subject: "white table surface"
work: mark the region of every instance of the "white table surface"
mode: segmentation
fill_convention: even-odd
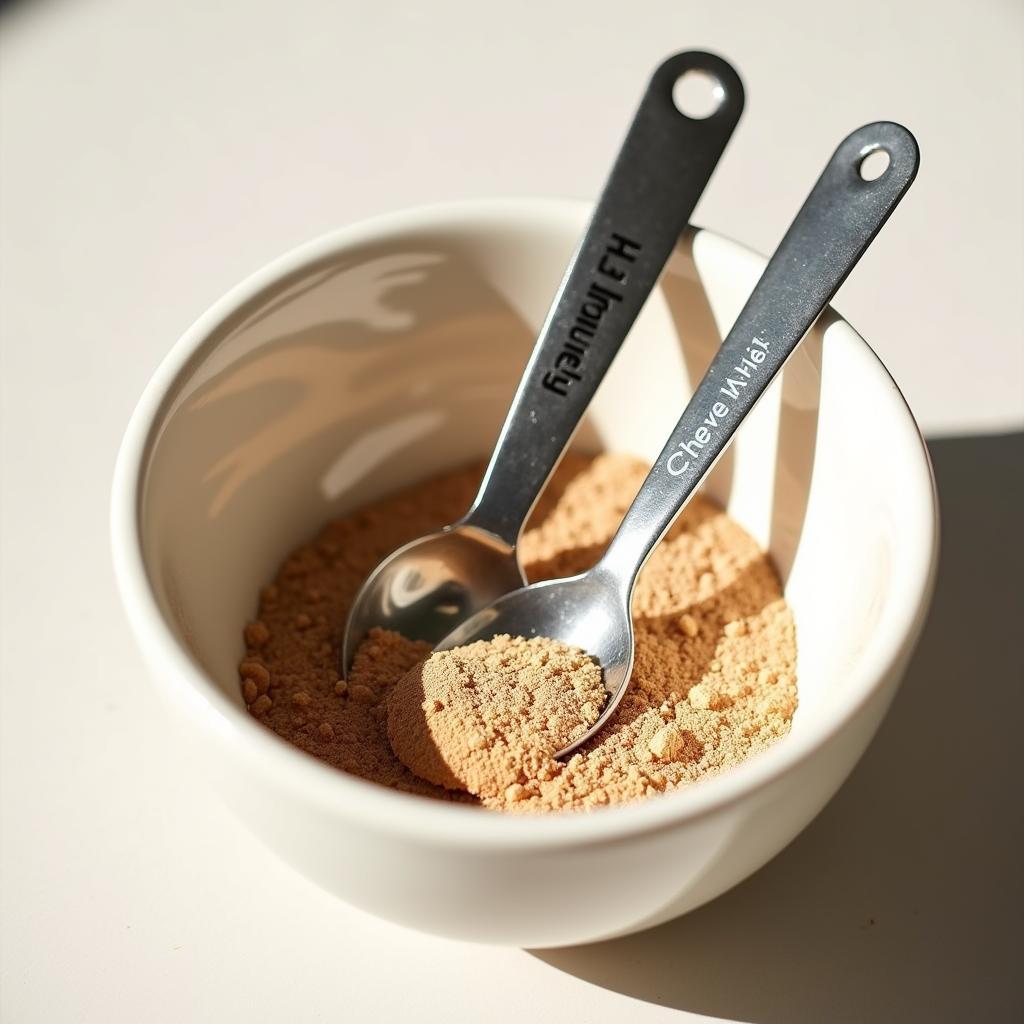
[[[107,0],[23,0],[0,13],[0,558],[0,787],[0,1016],[5,1021],[464,1021],[845,1020],[1008,1019],[1024,1010],[1018,967],[1023,837],[1013,731],[1024,717],[1020,659],[1007,642],[1020,628],[1021,547],[1012,512],[1020,494],[1021,439],[986,436],[1024,425],[1023,8],[1016,0],[707,2],[403,3]],[[147,377],[182,330],[232,283],[285,249],[324,230],[385,209],[462,196],[596,193],[648,70],[672,49],[715,48],[741,67],[749,94],[745,119],[695,220],[769,251],[836,143],[857,124],[882,117],[903,121],[920,137],[924,161],[917,185],[836,302],[883,356],[933,439],[933,452],[946,511],[946,549],[935,612],[906,684],[877,740],[837,799],[788,850],[744,885],[685,919],[613,944],[549,953],[465,946],[410,933],[343,906],[280,863],[230,818],[183,763],[126,627],[113,587],[106,532],[108,486],[118,438]]]

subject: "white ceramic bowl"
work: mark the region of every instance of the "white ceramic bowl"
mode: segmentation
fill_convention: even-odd
[[[118,582],[133,630],[204,777],[259,837],[299,870],[348,902],[413,928],[469,940],[532,946],[571,944],[629,933],[686,912],[741,881],[785,846],[819,812],[864,751],[894,693],[926,613],[936,557],[936,504],[928,457],[913,417],[883,366],[853,329],[833,313],[803,345],[747,423],[708,485],[711,493],[770,550],[782,574],[798,627],[800,704],[790,735],[762,755],[716,778],[636,805],[546,817],[507,816],[401,794],[335,771],[283,742],[246,714],[237,678],[242,626],[255,611],[255,593],[290,549],[331,517],[397,487],[488,453],[535,335],[588,213],[585,204],[532,200],[458,203],[386,216],[327,235],[274,262],[232,291],[186,333],[159,368],[134,413],[119,456],[113,489],[112,538]],[[575,445],[656,455],[695,383],[764,266],[761,257],[702,230],[682,243],[594,404]]]

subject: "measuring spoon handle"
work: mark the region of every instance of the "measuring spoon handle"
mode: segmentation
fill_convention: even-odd
[[[857,129],[840,144],[790,227],[708,369],[597,568],[610,573],[629,591],[648,557],[732,439],[735,431],[811,327],[913,182],[920,161],[916,140],[906,128],[891,122],[879,122]],[[886,152],[890,163],[880,176],[870,181],[861,176],[865,157],[877,149]]]
[[[489,531],[514,547],[532,507],[568,445],[584,413],[659,276],[717,164],[742,112],[745,94],[734,68],[717,56],[692,50],[669,57],[653,74],[585,234],[562,281],[504,423],[477,496],[463,523]],[[674,83],[688,71],[703,71],[715,79],[722,92],[717,109],[704,119],[692,119],[678,110],[673,99]]]

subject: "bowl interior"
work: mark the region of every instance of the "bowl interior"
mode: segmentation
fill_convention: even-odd
[[[577,204],[513,203],[461,207],[386,222],[310,248],[252,284],[194,330],[198,346],[163,398],[143,460],[139,520],[143,556],[153,593],[167,624],[205,676],[244,713],[237,678],[242,626],[255,613],[255,595],[291,548],[330,518],[408,483],[488,454],[544,314],[581,230],[587,210]],[[930,536],[931,494],[928,470],[914,423],[893,383],[863,341],[840,318],[828,313],[750,417],[706,487],[771,553],[784,580],[798,627],[800,704],[792,735],[812,729],[823,707],[846,687],[880,642],[879,623],[914,599]],[[654,460],[689,395],[760,273],[764,261],[716,235],[700,231],[682,242],[573,442],[580,451],[623,450]]]

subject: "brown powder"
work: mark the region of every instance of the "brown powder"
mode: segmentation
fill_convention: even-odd
[[[329,524],[314,542],[298,547],[260,594],[259,617],[245,629],[247,654],[240,667],[243,694],[252,713],[286,740],[344,771],[397,789],[442,799],[478,802],[494,809],[540,811],[587,808],[638,799],[693,782],[739,763],[787,733],[796,705],[794,624],[773,566],[751,537],[706,498],[695,498],[657,549],[639,579],[633,603],[636,655],[630,687],[609,723],[564,764],[550,761],[499,792],[478,797],[431,783],[410,772],[393,753],[387,734],[387,699],[398,681],[428,656],[427,646],[378,629],[358,650],[347,686],[339,677],[340,642],[348,608],[360,583],[378,561],[400,544],[460,517],[475,493],[481,468],[473,466],[426,481]],[[567,456],[542,498],[519,547],[530,580],[572,575],[590,567],[601,554],[647,472],[642,460],[607,454],[593,459]]]
[[[395,684],[388,697],[388,735],[393,751],[416,775],[449,789],[465,790],[476,796],[502,800],[510,786],[518,797],[523,784],[558,772],[551,755],[581,737],[598,719],[607,699],[599,665],[582,650],[545,637],[527,639],[500,636],[432,655]]]

